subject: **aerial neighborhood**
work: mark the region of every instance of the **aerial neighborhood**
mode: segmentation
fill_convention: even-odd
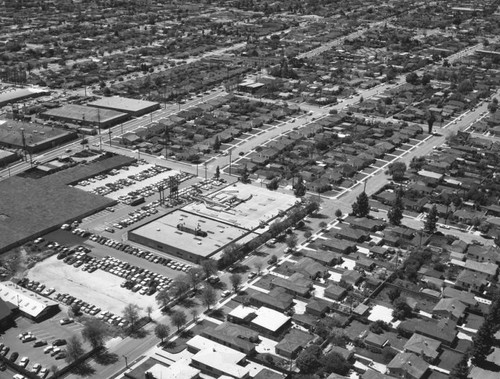
[[[500,108],[500,2],[495,0],[420,1],[236,0],[173,1],[141,0],[0,0],[0,378],[19,379],[53,378],[130,379],[494,379],[500,376]]]

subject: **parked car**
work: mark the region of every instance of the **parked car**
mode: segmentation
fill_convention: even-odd
[[[63,325],[69,324],[74,322],[74,319],[72,318],[64,318],[60,320],[60,324]]]
[[[65,339],[57,339],[52,342],[53,347],[54,346],[61,346],[66,344],[67,343]]]
[[[15,362],[17,359],[19,355],[19,353],[17,352],[13,352],[10,357],[11,358],[9,358],[11,362]]]
[[[39,347],[47,345],[47,342],[43,340],[39,340],[35,342],[33,346],[35,347]]]
[[[25,367],[26,367],[29,362],[29,358],[27,357],[23,357],[19,363],[20,366]]]

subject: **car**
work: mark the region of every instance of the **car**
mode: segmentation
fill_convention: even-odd
[[[49,370],[46,368],[42,368],[38,374],[36,375],[39,377],[43,379],[49,374]]]
[[[1,362],[0,365],[0,371],[5,371],[7,367],[5,363],[3,362]]]
[[[470,242],[474,245],[481,246],[483,246],[483,243],[479,241],[475,240],[473,240]]]
[[[27,379],[26,377],[20,374],[15,374],[13,377],[13,379]]]
[[[251,279],[255,277],[256,275],[257,277],[257,273],[255,272],[250,272],[248,276],[249,279]]]
[[[19,355],[19,353],[17,352],[13,352],[10,357],[9,359],[11,362],[15,362],[17,359]]]
[[[49,354],[53,357],[60,353],[62,350],[59,348],[58,347],[54,347],[51,353]]]
[[[30,371],[33,373],[38,373],[41,369],[42,368],[41,364],[37,363],[35,363],[32,367]]]
[[[231,292],[232,291],[226,290],[222,292],[221,295],[223,298],[230,296]]]
[[[36,337],[34,335],[30,334],[26,336],[22,339],[23,344],[24,343],[34,341],[36,340]]]
[[[65,339],[57,339],[52,342],[53,347],[54,346],[61,346],[66,344],[67,343]]]
[[[74,322],[74,319],[72,318],[64,318],[60,320],[60,325],[64,325],[69,324]]]
[[[20,366],[25,367],[26,367],[29,362],[29,358],[28,357],[24,357],[20,360],[19,364]]]
[[[0,353],[0,355],[4,356],[4,357],[9,353],[10,349],[10,347],[6,346],[4,347],[3,347]]]
[[[55,354],[55,358],[56,360],[65,359],[67,355],[65,351],[63,351],[59,352],[56,356]]]
[[[116,231],[112,228],[108,227],[107,226],[104,230],[110,233],[114,233]]]
[[[21,340],[26,336],[30,334],[30,332],[24,332],[20,334],[19,333],[18,338]]]
[[[47,346],[44,350],[44,354],[48,354],[52,352],[54,348],[51,344],[50,346]]]
[[[47,342],[43,340],[39,340],[35,342],[33,346],[34,347],[39,347],[47,345]]]

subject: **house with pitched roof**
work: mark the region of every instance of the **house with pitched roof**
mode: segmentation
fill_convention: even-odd
[[[399,378],[412,379],[420,379],[424,378],[427,373],[429,369],[429,364],[423,360],[423,359],[412,353],[398,353],[393,359],[387,366],[388,371],[389,375],[394,376]]]

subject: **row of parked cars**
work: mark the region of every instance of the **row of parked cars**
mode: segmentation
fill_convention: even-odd
[[[169,288],[173,280],[162,275],[141,267],[134,266],[129,263],[125,262],[113,257],[107,257],[102,260],[105,265],[105,270],[126,280],[122,283],[122,287],[130,289],[134,292],[138,292],[143,295],[151,296],[156,292]]]
[[[143,206],[139,209],[129,213],[128,217],[122,220],[115,222],[113,225],[114,228],[121,229],[137,222],[148,216],[158,213],[157,207],[160,205],[160,201],[158,200],[147,205]],[[104,229],[109,232],[111,228]]]
[[[46,296],[50,296],[56,290],[53,288],[46,288],[45,284],[43,284],[37,281],[30,280],[27,278],[23,278],[18,282],[18,286],[19,285],[30,290],[34,292],[40,293],[42,295]]]
[[[96,234],[92,234],[90,238],[92,240],[106,246],[111,247],[124,252],[128,254],[134,255],[147,260],[154,263],[163,265],[175,270],[186,272],[190,270],[193,267],[189,264],[183,263],[169,258],[160,256],[148,251],[145,251],[122,242],[117,241],[104,236],[100,236]]]

